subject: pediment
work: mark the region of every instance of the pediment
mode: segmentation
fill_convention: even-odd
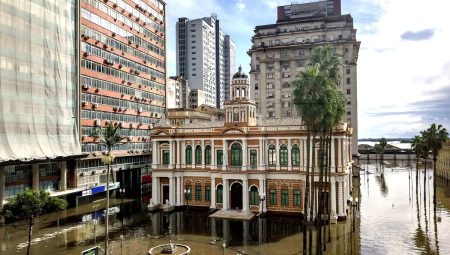
[[[222,133],[223,134],[244,134],[246,133],[243,129],[235,127],[231,127],[233,128],[228,128],[223,130]]]

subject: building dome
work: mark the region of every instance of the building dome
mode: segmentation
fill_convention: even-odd
[[[233,79],[240,78],[248,79],[247,73],[246,75],[242,70],[241,66],[239,66],[238,72],[237,72],[233,75]]]

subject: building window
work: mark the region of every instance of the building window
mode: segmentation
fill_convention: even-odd
[[[201,201],[202,199],[202,186],[201,188],[200,184],[196,184],[195,188],[196,194],[195,193],[196,199],[197,201]]]
[[[206,186],[205,189],[205,201],[210,201],[211,199],[211,186]]]
[[[186,186],[186,191],[187,191],[185,195],[185,199],[187,200],[191,200],[192,196],[192,187],[189,185]]]
[[[294,190],[293,195],[293,200],[294,206],[300,206],[301,202],[300,190]]]
[[[351,101],[349,99],[347,102],[347,105],[351,105]]]
[[[287,146],[283,144],[283,145],[280,146],[280,165],[283,166],[287,166],[288,164],[288,151]]]
[[[163,163],[164,165],[168,165],[169,163],[169,157],[170,155],[168,150],[163,150]]]
[[[218,166],[222,166],[223,164],[223,150],[218,150],[217,153],[217,164]]]
[[[351,73],[350,68],[346,68],[346,74],[350,74]]]
[[[298,145],[296,144],[292,146],[291,156],[292,158],[292,166],[299,166],[300,164],[300,150]]]
[[[250,150],[250,164],[252,167],[256,167],[257,163],[257,151],[255,150]]]
[[[195,149],[195,164],[201,164],[202,162],[201,163],[202,159],[202,150],[200,145],[197,145]]]
[[[218,185],[217,187],[216,198],[216,202],[219,203],[223,203],[223,185]]]
[[[347,115],[351,115],[351,111],[347,111]]]
[[[258,205],[259,201],[259,196],[257,187],[253,186],[252,186],[250,190],[250,205]]]
[[[351,94],[351,90],[349,89],[347,89],[346,93],[347,91],[347,95],[350,95]]]
[[[192,164],[192,148],[189,144],[186,148],[186,150],[185,154],[186,158],[185,157],[186,164]]]
[[[275,189],[270,189],[270,205],[276,205],[277,203],[277,193]]]
[[[231,148],[231,165],[234,166],[242,166],[242,148],[240,144],[238,143],[234,143]]]
[[[351,79],[349,78],[347,78],[346,81],[347,84],[351,84]]]
[[[276,150],[275,145],[271,144],[270,146],[269,144],[268,155],[268,161],[269,165],[276,165]]]
[[[206,165],[210,165],[211,163],[211,146],[209,145],[208,144],[205,148],[205,163]]]
[[[282,189],[281,192],[281,196],[282,194],[281,199],[282,199],[281,202],[282,206],[288,206],[289,202],[288,204],[288,190],[286,189]]]
[[[267,73],[266,76],[267,79],[274,79],[274,73]]]

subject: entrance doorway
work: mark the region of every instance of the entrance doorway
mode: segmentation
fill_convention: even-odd
[[[238,209],[238,210],[242,209],[242,185],[238,182],[236,182],[232,184],[231,189],[231,194],[230,209]]]
[[[161,204],[166,204],[166,201],[170,200],[169,199],[169,187],[168,185],[164,185],[162,186],[163,190],[162,195],[163,201],[162,199]]]

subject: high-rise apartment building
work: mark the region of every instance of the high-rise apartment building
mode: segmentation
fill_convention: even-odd
[[[107,122],[112,121],[121,127],[119,134],[123,138],[122,143],[114,148],[116,159],[112,168],[120,182],[127,184],[126,193],[134,196],[138,194],[140,189],[136,188],[141,182],[141,174],[149,172],[150,143],[148,139],[153,124],[165,115],[166,76],[165,3],[159,0],[134,0],[130,1],[120,0],[101,1],[97,0],[81,0],[80,41],[82,98],[81,99],[82,151],[89,154],[86,160],[80,161],[78,171],[80,175],[78,186],[97,186],[105,183],[107,177],[101,162],[102,151],[105,151],[92,136],[96,128],[105,126]]]
[[[331,44],[334,51],[342,60],[340,89],[347,97],[347,109],[345,121],[353,128],[352,145],[352,153],[357,154],[358,123],[357,106],[357,62],[360,42],[356,40],[356,30],[353,26],[353,18],[349,15],[340,15],[328,16],[323,14],[278,21],[274,24],[256,26],[255,33],[252,39],[253,45],[249,52],[251,59],[251,70],[252,98],[256,100],[258,113],[267,118],[280,118],[299,115],[293,103],[293,92],[295,88],[291,87],[291,83],[299,72],[303,71],[308,62],[309,55],[316,46]]]
[[[235,44],[231,39],[230,35],[225,35],[224,47],[225,61],[224,59],[225,71],[225,90],[224,88],[225,94],[225,101],[227,101],[231,99],[230,94],[230,89],[232,77],[234,74],[236,69],[235,56]]]
[[[219,21],[214,13],[212,16],[193,20],[185,18],[179,18],[176,24],[176,53],[177,75],[185,77],[189,82],[191,89],[198,89],[204,91],[206,96],[206,105],[219,108],[223,108],[223,104],[225,99],[225,89],[228,85],[226,83],[226,54],[225,45],[227,40],[225,33],[221,30]],[[234,47],[231,55],[234,56]]]
[[[167,79],[167,84],[166,105],[168,109],[175,109],[173,108],[182,109],[187,109],[189,105],[189,99],[190,89],[188,85],[188,81],[181,76],[172,76]]]
[[[61,194],[67,189],[76,187],[76,159],[82,156],[79,139],[78,118],[78,81],[76,20],[77,0],[59,1],[55,0],[41,1],[16,1],[0,0],[0,196],[0,211],[5,199],[11,197],[27,189],[54,191]]]

